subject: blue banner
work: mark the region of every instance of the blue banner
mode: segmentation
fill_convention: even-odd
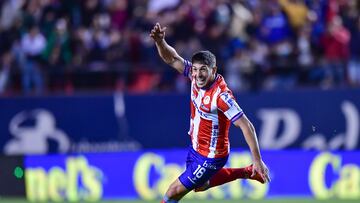
[[[331,150],[346,149],[348,150],[360,148],[359,140],[360,134],[360,90],[344,90],[342,91],[301,91],[281,93],[279,92],[271,92],[248,96],[244,95],[238,97],[239,102],[249,116],[254,122],[260,138],[260,145],[265,149],[303,148],[310,149]],[[239,133],[231,132],[232,137],[240,137]]]
[[[56,153],[81,152],[102,151],[118,151],[121,149],[139,149],[136,143],[127,148],[120,143],[132,141],[127,134],[127,126],[124,114],[125,109],[122,95],[110,96],[85,96],[63,97],[29,97],[6,99],[0,99],[0,145],[4,154],[33,154]]]
[[[61,155],[27,156],[25,160],[26,173],[25,175],[26,191],[28,199],[35,202],[42,201],[62,201],[66,200],[75,201],[85,200],[90,201],[97,201],[101,199],[139,199],[152,200],[161,198],[170,184],[181,174],[184,169],[187,150],[157,150],[154,151],[90,154],[65,156]],[[338,198],[343,199],[360,199],[360,152],[332,152],[288,151],[265,151],[262,156],[270,169],[272,182],[264,185],[252,180],[237,180],[205,192],[196,193],[192,192],[186,198],[199,199],[239,199],[243,198],[258,199],[280,197],[312,197],[320,199]],[[230,156],[226,167],[245,167],[252,161],[249,153],[235,150]]]
[[[0,147],[5,154],[39,154],[59,152],[96,152],[144,149],[173,148],[182,148],[188,146],[190,142],[188,134],[190,112],[189,107],[189,95],[177,94],[126,95],[120,93],[112,95],[57,97],[6,98],[0,100]],[[266,92],[236,95],[239,104],[256,127],[262,149],[286,149],[293,148],[331,150],[343,150],[360,149],[360,90]],[[231,147],[246,147],[246,143],[239,129],[232,126],[230,130]]]
[[[322,91],[307,91],[278,92],[262,92],[236,95],[237,101],[256,128],[260,144],[263,149],[280,149],[297,148],[327,150],[356,149],[360,149],[360,90]],[[135,96],[131,96],[125,97],[130,136],[142,143],[142,147],[149,148],[180,147],[187,146],[190,142],[187,133],[189,126],[190,109],[189,104],[189,95],[175,95]],[[246,147],[246,143],[242,135],[240,130],[232,126],[230,130],[230,136],[231,146],[236,147]]]

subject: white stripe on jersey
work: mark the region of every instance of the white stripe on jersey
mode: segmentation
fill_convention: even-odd
[[[211,105],[211,110],[214,116],[214,118],[212,121],[212,130],[209,149],[210,151],[208,155],[209,158],[214,158],[217,144],[219,130],[218,115],[217,102],[217,98],[221,90],[219,89],[221,88],[217,88],[217,90],[214,94],[212,98]]]
[[[195,115],[193,121],[193,128],[192,141],[192,145],[194,150],[197,151],[198,145],[198,135],[200,124],[201,119],[200,116],[199,110],[197,106],[197,103],[201,102],[201,90],[200,92],[199,90],[198,95],[196,99],[195,96],[192,92],[191,95],[191,99],[195,108]],[[193,101],[194,99],[195,101],[195,102]],[[192,85],[194,85],[193,83]]]

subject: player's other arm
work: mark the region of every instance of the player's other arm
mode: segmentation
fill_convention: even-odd
[[[242,131],[246,141],[250,149],[253,159],[254,164],[254,168],[253,175],[255,175],[254,173],[255,171],[259,173],[263,177],[264,181],[265,179],[268,183],[270,180],[268,173],[269,170],[263,161],[261,156],[258,142],[255,129],[253,125],[246,116],[245,114],[238,119],[234,122],[234,125],[240,128],[241,128]]]
[[[179,55],[174,48],[167,44],[166,40],[165,39],[165,33],[166,27],[162,28],[159,23],[156,23],[154,27],[151,31],[150,36],[154,40],[159,54],[163,61],[168,64],[175,69],[180,73],[184,73],[184,59],[180,56]]]

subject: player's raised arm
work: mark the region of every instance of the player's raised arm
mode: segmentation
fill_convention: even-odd
[[[241,129],[244,135],[246,141],[249,146],[253,159],[253,172],[252,176],[254,176],[256,172],[259,173],[265,182],[270,182],[269,174],[269,170],[265,164],[262,160],[259,147],[258,141],[256,135],[255,129],[253,125],[248,119],[245,114],[243,116],[238,119],[233,124]]]
[[[176,69],[179,73],[183,73],[184,71],[184,59],[180,56],[178,54],[174,48],[167,44],[165,40],[165,33],[166,27],[162,28],[160,24],[156,23],[154,27],[151,31],[150,36],[154,40],[159,54],[163,61],[171,66]]]

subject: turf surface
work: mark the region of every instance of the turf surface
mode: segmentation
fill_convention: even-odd
[[[219,203],[217,202],[226,203],[351,203],[360,202],[360,200],[341,200],[337,199],[325,200],[303,199],[278,199],[256,200],[252,200],[242,199],[240,200],[185,200],[180,202],[183,203]],[[133,200],[130,200],[126,201],[105,201],[95,202],[98,203],[158,203],[161,201],[153,201]],[[29,202],[23,199],[6,199],[0,198],[0,203],[29,203]]]

